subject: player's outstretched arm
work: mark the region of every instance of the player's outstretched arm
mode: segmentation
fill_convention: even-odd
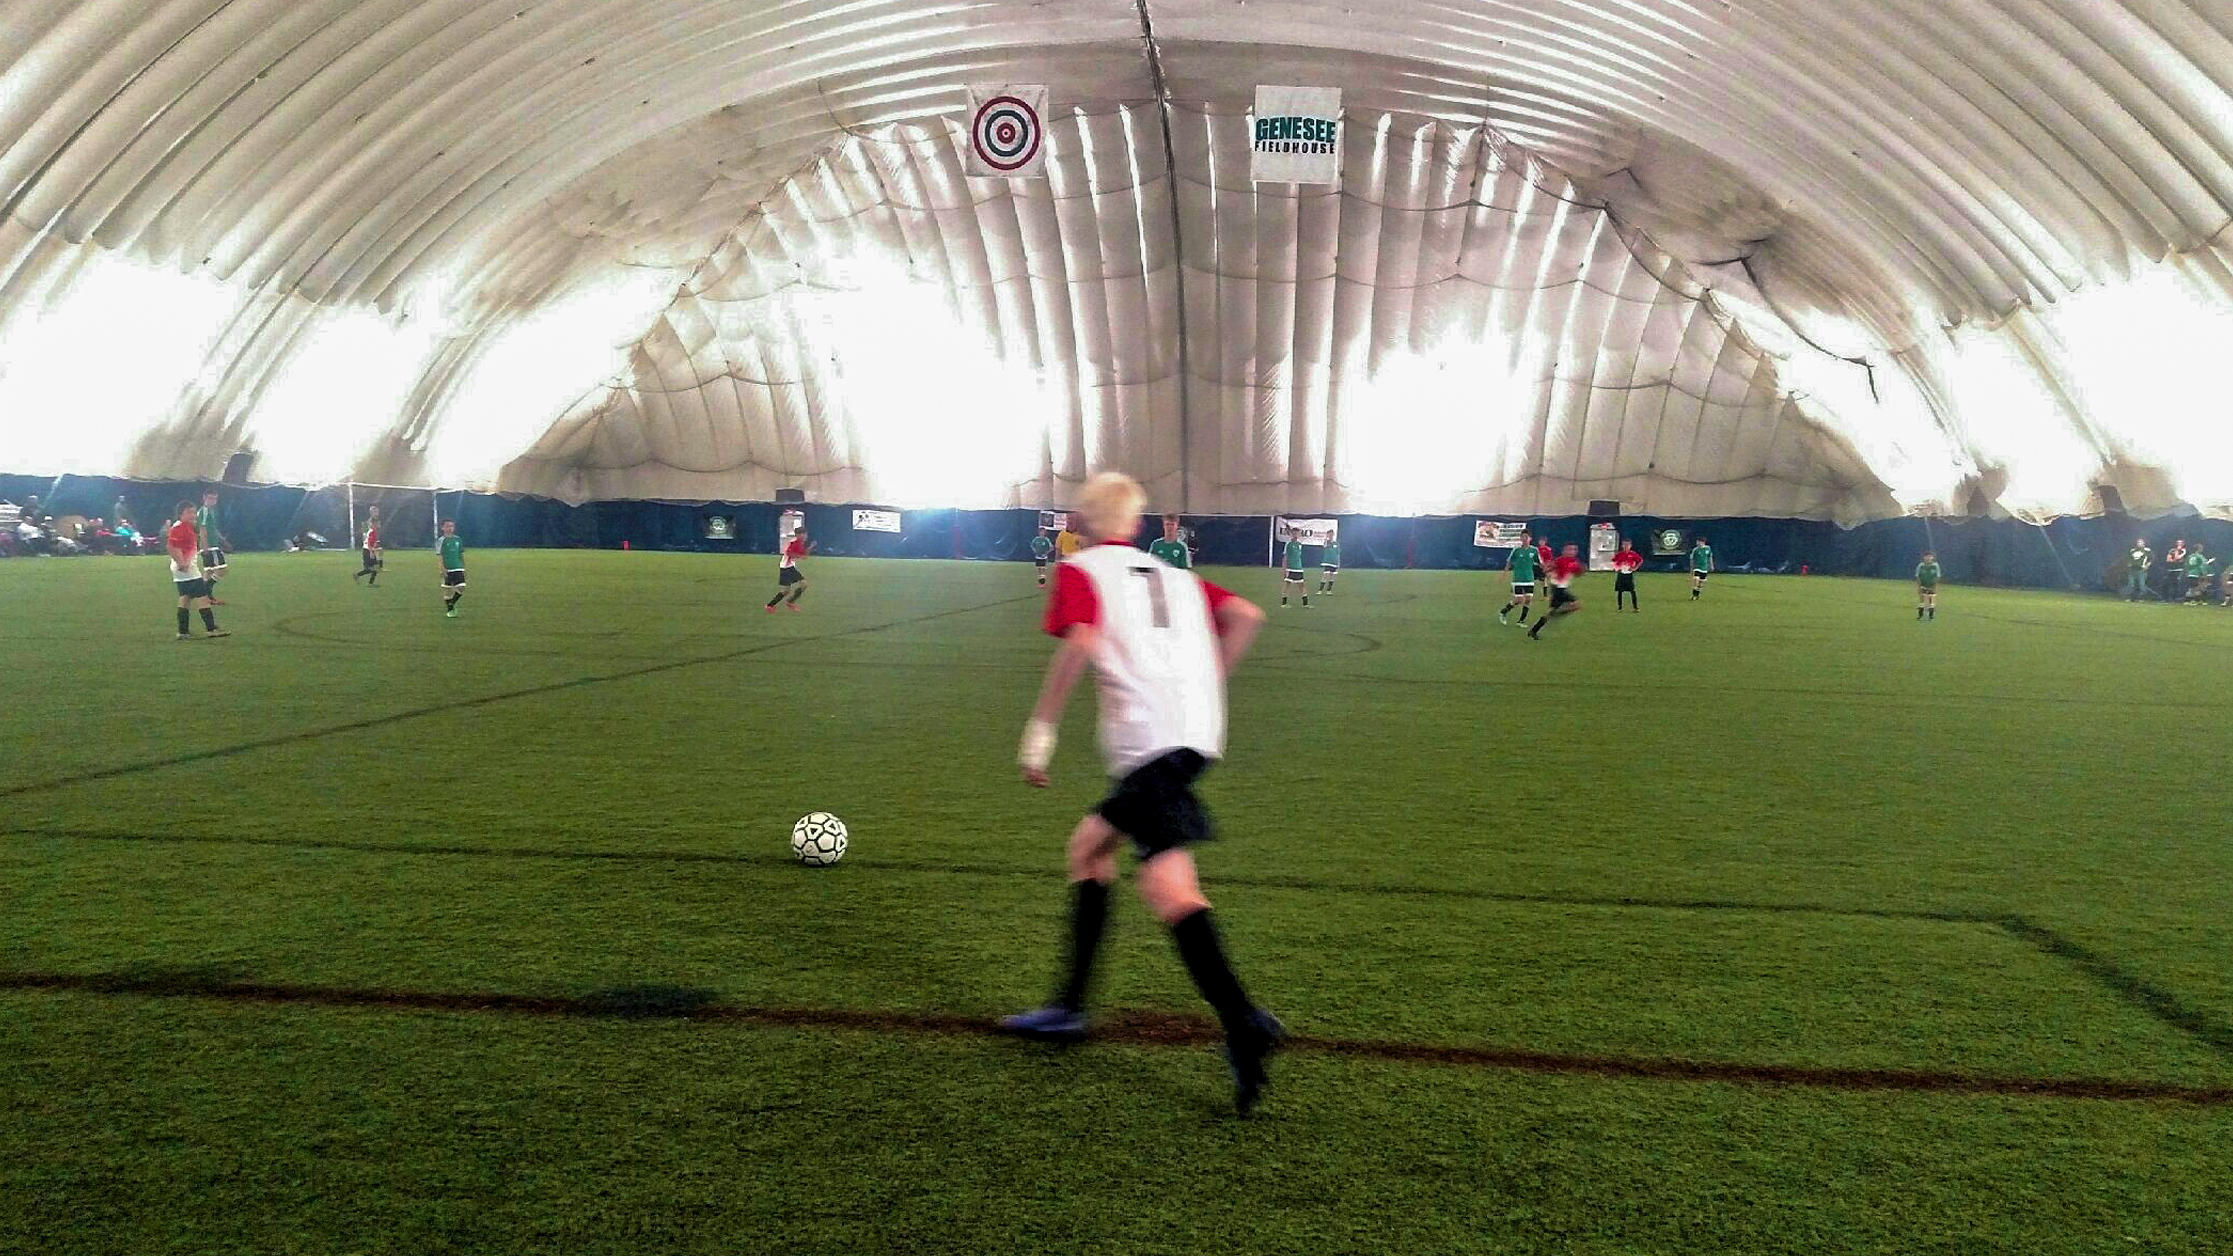
[[[1219,655],[1222,674],[1229,675],[1250,649],[1264,622],[1264,612],[1254,604],[1235,595],[1224,599],[1216,606],[1215,615],[1219,638]]]
[[[1023,734],[1018,761],[1025,783],[1044,789],[1051,779],[1047,770],[1055,748],[1060,721],[1070,695],[1089,664],[1098,639],[1098,630],[1087,624],[1075,624],[1064,633],[1062,646],[1051,660],[1039,696]]]

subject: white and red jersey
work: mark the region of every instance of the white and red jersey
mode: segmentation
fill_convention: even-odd
[[[368,551],[375,551],[380,548],[379,539],[379,529],[377,523],[367,525],[364,538],[363,548]]]
[[[808,552],[805,540],[795,535],[782,547],[779,563],[779,569],[788,569],[797,567],[798,563]]]
[[[1572,580],[1585,569],[1579,558],[1561,555],[1551,561],[1549,571],[1550,582],[1556,587],[1565,588],[1569,586]]]
[[[1641,567],[1643,560],[1641,554],[1631,549],[1624,549],[1614,555],[1612,562],[1615,571],[1624,574],[1633,574]]]
[[[1092,626],[1098,634],[1092,661],[1098,683],[1099,739],[1109,774],[1120,778],[1172,750],[1190,749],[1214,759],[1222,756],[1226,726],[1225,682],[1219,658],[1217,608],[1235,595],[1188,572],[1175,569],[1129,545],[1109,542],[1082,551],[1058,564],[1044,622],[1045,631],[1059,637],[1078,625]]]
[[[198,579],[203,576],[198,534],[193,524],[175,520],[166,533],[166,543],[171,559],[170,564],[174,582]],[[182,553],[192,556],[183,566],[177,556]]]

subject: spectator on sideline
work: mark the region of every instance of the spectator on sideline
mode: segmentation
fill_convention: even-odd
[[[2164,555],[2164,564],[2166,571],[2165,601],[2174,602],[2182,599],[2184,592],[2183,584],[2187,552],[2185,538],[2176,538],[2170,550]]]
[[[2136,539],[2126,558],[2127,576],[2124,588],[2125,600],[2136,603],[2148,594],[2147,575],[2153,563],[2153,551],[2144,538]]]

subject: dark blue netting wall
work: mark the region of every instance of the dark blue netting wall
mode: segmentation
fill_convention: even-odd
[[[2134,537],[2146,537],[2161,555],[2177,537],[2204,544],[2214,555],[2233,558],[2233,522],[2180,516],[2140,522],[2121,516],[2063,519],[2042,527],[2009,520],[1903,518],[1843,529],[1827,523],[1781,519],[1693,520],[1630,516],[1614,521],[1648,556],[1650,535],[1665,528],[1708,538],[1725,570],[1908,578],[1923,550],[1934,549],[1954,583],[2097,590],[2121,583],[2124,554]],[[708,504],[605,502],[576,506],[540,499],[444,491],[439,506],[476,548],[564,547],[766,554],[772,552],[783,507],[768,503]],[[902,511],[900,533],[854,530],[852,507],[809,505],[802,508],[820,552],[826,555],[1021,560],[1038,522],[1036,511]],[[1400,518],[1340,515],[1344,566],[1355,568],[1487,569],[1504,565],[1506,552],[1475,547],[1473,518]],[[223,487],[223,528],[237,550],[277,550],[302,532],[316,533],[337,548],[350,546],[346,495],[340,490],[272,487]],[[53,516],[113,517],[118,499],[143,528],[168,518],[179,500],[198,499],[204,483],[136,483],[98,477],[42,478],[0,475],[0,499],[23,505],[34,494]],[[1275,561],[1268,517],[1188,518],[1201,562],[1218,565],[1268,565]],[[1525,521],[1555,546],[1586,544],[1589,519],[1573,517]],[[732,522],[732,539],[707,539],[707,521],[716,515]],[[1654,557],[1650,569],[1675,570],[1684,559]]]

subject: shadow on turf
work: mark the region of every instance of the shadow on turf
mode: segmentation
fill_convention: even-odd
[[[627,987],[580,996],[319,986],[235,978],[206,967],[174,968],[139,967],[115,972],[79,974],[0,970],[0,990],[215,1001],[254,1005],[456,1013],[491,1013],[593,1020],[665,1019],[755,1026],[975,1037],[998,1037],[1000,1029],[988,1018],[937,1012],[740,1006],[724,1003],[706,991],[661,987]],[[2092,1100],[2174,1102],[2207,1106],[2233,1105],[2233,1088],[2108,1079],[2000,1077],[1920,1070],[1843,1068],[1648,1057],[1625,1057],[1296,1035],[1289,1045],[1296,1052],[1380,1061],[1643,1080],[1747,1084],[1855,1091],[1890,1091]],[[1096,1021],[1094,1041],[1144,1047],[1200,1047],[1220,1038],[1208,1022],[1150,1011],[1114,1011]]]

